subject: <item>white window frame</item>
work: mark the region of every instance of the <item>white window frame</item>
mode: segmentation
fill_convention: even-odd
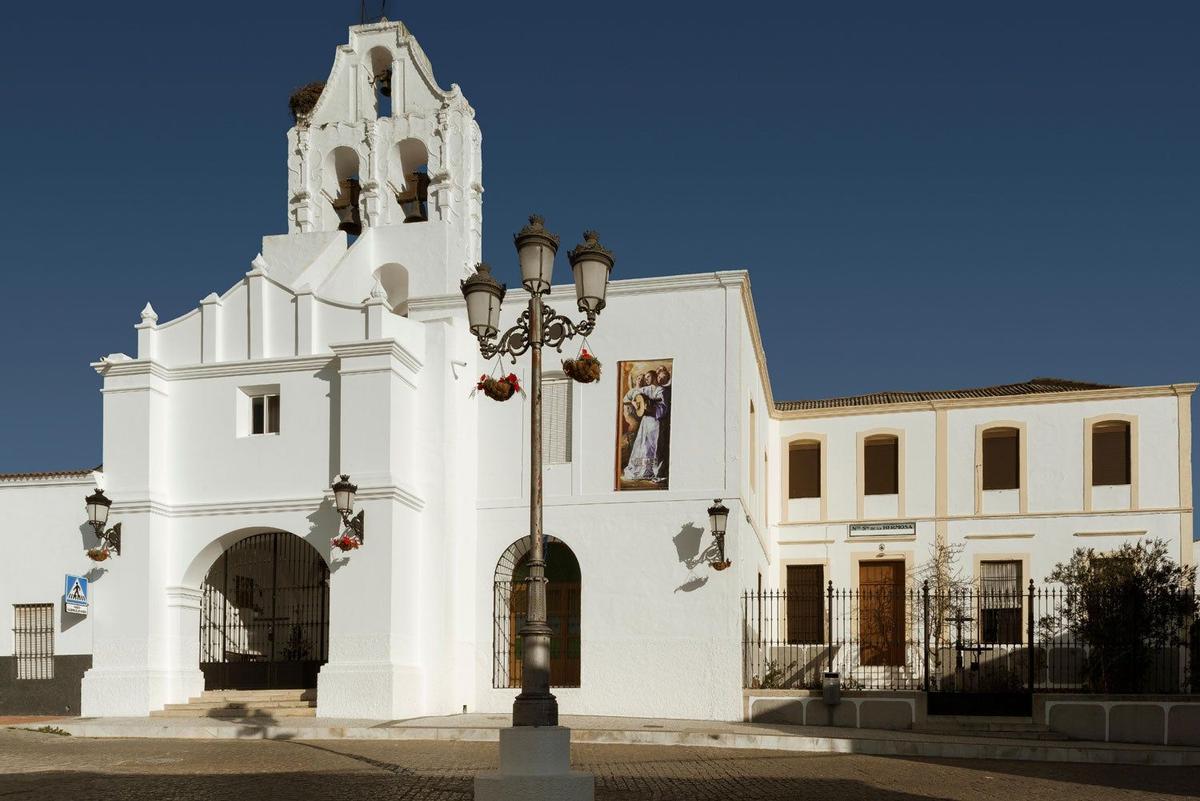
[[[276,384],[239,387],[238,391],[236,421],[236,433],[238,437],[259,437],[278,436],[282,430],[280,410],[279,419],[274,421],[276,430],[271,430],[272,417],[270,413],[271,397],[278,398],[278,405],[281,411],[282,401],[280,387]],[[254,407],[260,398],[263,405],[263,431],[257,433],[254,429]]]

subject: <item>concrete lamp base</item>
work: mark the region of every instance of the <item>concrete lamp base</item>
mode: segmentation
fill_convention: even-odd
[[[594,777],[590,774],[570,770],[570,732],[566,727],[513,727],[500,730],[500,771],[477,774],[474,784],[475,801],[534,801],[538,799],[553,799],[557,801],[594,801]]]

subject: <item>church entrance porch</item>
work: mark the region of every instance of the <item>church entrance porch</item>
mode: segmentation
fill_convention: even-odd
[[[316,688],[318,671],[328,658],[329,568],[318,552],[301,538],[286,532],[270,532],[249,536],[235,543],[218,558],[204,579],[200,619],[200,664],[206,690]]]

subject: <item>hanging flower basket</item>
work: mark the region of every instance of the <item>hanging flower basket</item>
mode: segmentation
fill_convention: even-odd
[[[601,373],[601,362],[584,348],[577,358],[564,360],[562,364],[564,374],[576,381],[582,383],[591,383],[599,380]]]
[[[107,560],[109,557],[109,553],[107,549],[103,547],[96,547],[88,550],[86,554],[90,559],[96,562],[101,562]]]
[[[331,540],[331,546],[345,552],[357,549],[361,546],[361,542],[357,537],[344,533],[332,539]]]
[[[511,373],[506,376],[499,378],[493,378],[486,375],[481,376],[476,388],[494,400],[499,401],[506,401],[521,389],[516,375]]]

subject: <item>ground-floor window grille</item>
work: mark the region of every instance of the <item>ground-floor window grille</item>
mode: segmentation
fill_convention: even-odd
[[[14,653],[16,665],[16,679],[21,680],[45,680],[54,678],[54,633],[53,604],[14,604]]]
[[[824,608],[825,594],[823,584],[823,565],[788,565],[786,574],[787,582],[786,608],[787,620],[786,626],[787,642],[793,644],[811,644],[825,642],[825,612]]]
[[[980,569],[980,641],[987,644],[1018,644],[1022,643],[1023,601],[1021,582],[1021,563],[1017,561],[981,561]]]

